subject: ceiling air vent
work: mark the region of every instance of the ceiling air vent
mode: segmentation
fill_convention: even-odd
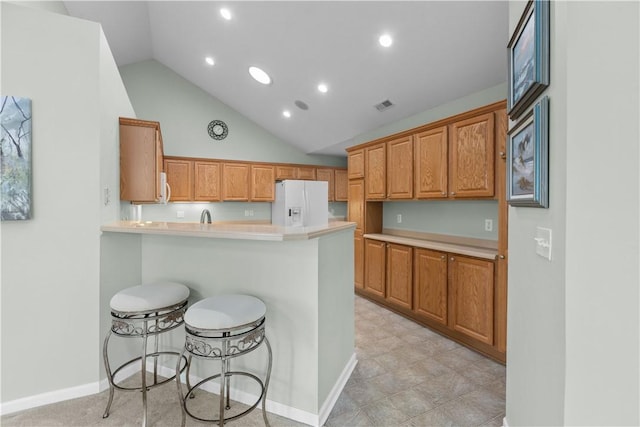
[[[381,112],[393,106],[394,105],[391,101],[387,99],[388,100],[383,101],[375,106],[376,109]]]

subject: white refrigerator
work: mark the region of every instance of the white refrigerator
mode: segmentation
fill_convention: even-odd
[[[324,181],[286,180],[275,183],[275,200],[272,204],[272,224],[283,226],[301,226],[306,227],[328,225],[328,182]]]

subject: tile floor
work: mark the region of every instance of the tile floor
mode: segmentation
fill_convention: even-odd
[[[326,423],[327,427],[350,426],[395,426],[399,427],[450,426],[502,426],[505,409],[505,367],[434,332],[356,295],[355,304],[356,326],[356,348],[358,364]]]
[[[458,426],[501,426],[505,409],[505,367],[367,300],[356,296],[355,305],[356,348],[358,363],[327,421],[326,427],[376,426],[397,427]],[[106,391],[101,393],[3,416],[0,420],[1,426],[12,427],[86,426],[105,427],[139,426],[141,415],[141,402],[127,393],[116,392],[112,414],[106,419],[101,419],[108,395]],[[180,410],[174,387],[160,387],[153,390],[149,405],[150,426],[159,427],[174,427],[179,424]],[[248,427],[264,426],[261,411],[254,411],[246,417],[227,423],[229,426]],[[272,427],[304,427],[304,425],[270,413],[269,418]],[[209,409],[216,396],[201,392],[201,408]],[[187,426],[212,425],[189,420]],[[233,404],[235,410],[241,410],[243,405]]]

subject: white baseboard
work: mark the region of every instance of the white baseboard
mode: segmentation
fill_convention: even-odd
[[[506,414],[505,417],[503,419],[503,427],[509,427],[508,424],[506,417]]]
[[[312,426],[319,427],[325,422],[357,363],[355,352],[347,363],[347,364],[322,406],[318,415],[267,399],[266,408],[268,412]],[[79,386],[54,391],[6,402],[0,404],[0,415],[4,415],[49,404],[95,394],[108,389],[109,385],[106,378],[100,381]],[[231,389],[230,398],[241,403],[252,405],[258,396],[237,390]],[[123,369],[118,375],[118,379],[124,379],[139,372],[136,364]],[[176,368],[159,365],[158,370],[159,375],[169,377],[174,375]],[[201,386],[203,390],[216,394],[219,390],[219,386],[214,380]],[[191,375],[190,380],[193,385],[202,379]],[[153,372],[153,364],[148,362],[147,371]],[[261,408],[260,402],[257,408]]]

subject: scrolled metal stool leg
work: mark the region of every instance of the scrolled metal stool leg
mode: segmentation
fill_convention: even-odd
[[[103,348],[103,359],[108,380],[109,384],[109,397],[107,405],[104,413],[102,418],[107,418],[109,415],[111,405],[113,401],[114,394],[115,388],[113,381],[111,369],[109,364],[108,355],[108,344],[112,331],[110,329],[104,341]]]
[[[266,426],[269,427],[270,425],[267,417],[266,404],[266,400],[268,388],[269,385],[272,366],[272,350],[269,342],[265,334],[263,341],[267,347],[269,359],[268,360],[268,366],[267,373],[264,385],[264,393],[262,399],[262,406],[263,418]]]
[[[145,331],[143,335],[143,341],[141,363],[141,378],[142,382],[141,386],[142,390],[143,406],[143,412],[142,427],[146,427],[147,423],[147,396],[146,373],[147,345],[148,336],[147,333],[147,322],[145,322]]]
[[[186,398],[183,393],[182,388],[180,376],[181,371],[180,367],[182,359],[186,350],[185,348],[180,354],[177,361],[176,368],[176,381],[181,409],[182,417],[181,422],[181,426],[184,427],[186,423],[186,406],[185,400]],[[189,371],[191,360],[191,356],[187,358],[186,374],[187,394],[192,395],[190,390],[189,379]]]

